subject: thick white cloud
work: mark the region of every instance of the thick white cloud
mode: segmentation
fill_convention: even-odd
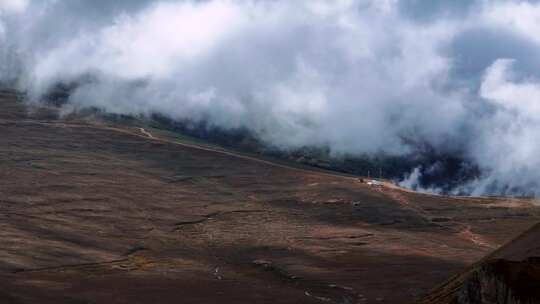
[[[188,2],[176,4],[168,3],[159,4],[134,16],[122,15],[115,18],[111,24],[104,27],[96,33],[86,33],[69,40],[46,53],[36,66],[36,78],[47,79],[59,74],[79,75],[88,71],[97,70],[111,76],[128,79],[135,79],[143,77],[166,77],[174,72],[174,67],[195,60],[217,44],[236,28],[246,21],[240,6],[220,1],[202,5]]]
[[[20,86],[37,98],[55,83],[91,78],[76,90],[70,100],[73,107],[96,106],[115,113],[161,113],[176,119],[204,120],[223,128],[248,128],[266,142],[287,149],[306,145],[327,146],[336,154],[409,153],[411,148],[402,138],[428,143],[436,149],[459,152],[481,166],[485,175],[473,186],[481,192],[498,183],[515,186],[528,186],[540,177],[533,169],[516,184],[514,175],[530,165],[540,166],[533,158],[540,148],[534,139],[540,120],[538,78],[540,74],[540,4],[526,1],[435,1],[428,3],[412,0],[324,0],[272,1],[246,0],[172,1],[36,0],[32,1],[8,1],[0,10],[12,12],[4,18],[4,43],[0,50],[0,79],[13,79],[16,70]],[[491,151],[504,152],[504,158]]]
[[[502,109],[482,123],[482,137],[478,139],[474,154],[478,164],[491,172],[484,180],[477,181],[475,187],[475,194],[481,194],[494,182],[507,188],[529,186],[528,191],[534,193],[538,191],[537,171],[540,166],[540,145],[537,140],[540,133],[540,80],[531,78],[517,79],[513,66],[513,60],[501,59],[493,63],[486,71],[480,90],[480,95],[495,106]]]
[[[1,1],[0,2],[0,14],[6,14],[19,13],[24,11],[28,5],[29,4],[29,0],[3,0]]]
[[[497,5],[490,5],[490,1],[485,3],[485,8],[483,12],[483,18],[488,26],[496,26],[503,30],[512,30],[517,32],[534,40],[535,42],[540,43],[540,3],[536,2],[520,1],[502,1],[497,3]]]
[[[28,4],[28,0],[1,0],[0,3],[0,43],[4,43],[2,39],[5,39],[4,35],[6,34],[6,30],[1,18],[2,16],[14,14],[22,12],[25,10]]]
[[[81,32],[60,40],[58,45],[36,53],[29,77],[30,89],[38,95],[56,81],[67,81],[92,72],[103,80],[85,87],[81,87],[73,99],[75,103],[100,106],[116,112],[162,112],[177,118],[209,118],[213,123],[225,127],[247,127],[269,142],[285,147],[307,145],[331,145],[336,152],[376,152],[382,149],[397,154],[407,149],[399,141],[400,131],[437,119],[439,126],[423,130],[421,135],[436,138],[458,119],[461,105],[435,91],[431,83],[439,74],[443,78],[448,68],[448,60],[436,52],[436,47],[446,36],[444,24],[427,28],[403,21],[391,3],[347,1],[328,2],[324,1],[274,2],[217,0],[206,2],[170,2],[156,3],[133,15],[121,15],[89,32]],[[144,86],[130,87],[130,93],[118,89],[118,81],[144,80]],[[430,117],[412,118],[419,108],[433,112]],[[392,121],[400,111],[406,119]],[[457,115],[448,115],[448,109]]]
[[[480,89],[480,95],[484,98],[514,113],[521,118],[540,121],[540,80],[536,79],[528,79],[516,80],[512,70],[513,60],[507,59],[499,59],[492,64],[486,71],[485,78]]]

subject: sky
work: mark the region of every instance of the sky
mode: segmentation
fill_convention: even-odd
[[[203,121],[223,129],[247,128],[262,141],[282,149],[293,149],[306,146],[326,147],[335,155],[408,155],[416,149],[410,142],[426,143],[438,151],[458,154],[480,168],[482,175],[455,190],[477,195],[496,192],[501,194],[524,188],[529,193],[540,194],[540,141],[536,139],[540,133],[540,5],[539,1],[459,0],[333,0],[177,0],[118,0],[0,0],[0,81],[11,84],[28,93],[31,99],[37,101],[58,83],[80,83],[68,100],[70,109],[97,107],[112,113],[143,115],[157,113],[179,120]],[[416,169],[410,176],[419,176]]]

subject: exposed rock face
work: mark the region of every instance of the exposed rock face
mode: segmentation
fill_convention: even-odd
[[[521,262],[516,262],[499,259],[487,262],[478,267],[478,269],[472,272],[457,295],[457,302],[460,304],[511,304],[540,303],[540,258],[530,258]]]
[[[463,272],[453,277],[430,293],[417,303],[428,304],[525,304],[540,303],[540,223],[511,242],[500,248],[479,262],[473,265]]]

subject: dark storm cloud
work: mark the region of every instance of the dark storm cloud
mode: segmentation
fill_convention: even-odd
[[[499,58],[512,58],[516,60],[514,68],[528,75],[540,76],[540,57],[538,53],[539,45],[535,42],[522,35],[504,29],[474,28],[465,31],[457,35],[449,44],[447,56],[453,58],[452,75],[461,85],[468,85],[476,88],[480,85],[484,71]]]
[[[398,2],[399,8],[405,17],[421,22],[432,22],[439,18],[462,18],[468,14],[473,9],[477,6],[479,1],[471,0],[432,0],[428,1],[422,0],[403,0]]]

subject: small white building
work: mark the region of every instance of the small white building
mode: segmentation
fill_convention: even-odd
[[[368,181],[367,184],[371,186],[382,186],[382,183],[379,181],[373,179],[373,180]]]

